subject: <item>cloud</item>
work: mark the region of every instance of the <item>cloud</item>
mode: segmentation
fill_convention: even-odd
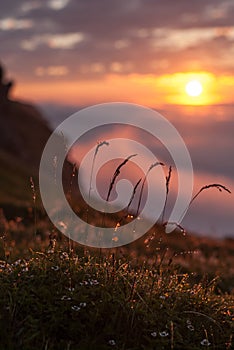
[[[50,0],[48,3],[48,5],[51,9],[56,10],[60,10],[64,8],[68,5],[69,1],[70,0]]]
[[[230,11],[232,12],[234,8],[234,4],[232,0],[229,0],[225,1],[220,1],[220,3],[213,5],[211,4],[207,6],[205,12],[204,11],[204,16],[208,16],[208,18],[212,20],[223,19],[227,18],[229,15]]]
[[[58,77],[65,76],[68,74],[69,70],[66,66],[54,66],[44,67],[40,66],[35,69],[35,75],[40,77],[49,76]]]
[[[20,7],[20,12],[24,13],[22,14],[27,14],[31,12],[32,10],[36,10],[42,7],[43,6],[41,2],[39,1],[25,1],[27,2],[23,2]]]
[[[152,31],[152,37],[151,41],[153,46],[160,49],[167,49],[171,51],[174,50],[180,50],[196,46],[201,44],[201,42],[205,42],[210,41],[222,35],[228,38],[232,39],[234,36],[234,27],[228,29],[226,33],[222,29],[216,28],[210,27],[212,28],[193,28],[185,30],[181,29],[169,29],[157,28]]]
[[[81,33],[77,33],[69,33],[57,35],[54,35],[48,36],[47,41],[49,47],[51,48],[70,49],[74,47],[77,44],[83,41],[84,39],[84,35]]]
[[[232,49],[234,45],[234,29],[233,22],[234,10],[233,1],[221,0],[199,0],[195,3],[182,0],[175,7],[172,0],[165,0],[160,3],[154,0],[135,0],[112,2],[108,0],[93,1],[79,0],[51,0],[44,2],[36,0],[19,0],[17,1],[9,0],[1,4],[1,10],[0,29],[0,33],[2,56],[18,79],[24,75],[17,69],[23,66],[27,62],[27,78],[30,74],[29,69],[31,69],[31,79],[35,78],[34,72],[37,66],[65,65],[69,67],[70,71],[75,71],[83,78],[90,79],[94,76],[104,77],[108,74],[114,73],[123,75],[132,73],[157,75],[182,71],[201,70],[210,70],[216,73],[233,73],[234,67]],[[60,49],[60,55],[56,54]]]
[[[8,17],[1,20],[0,21],[0,30],[5,31],[19,30],[32,28],[34,25],[34,24],[33,20],[29,19],[18,19],[10,17]]]
[[[48,47],[52,49],[71,49],[79,43],[83,41],[85,36],[81,33],[78,32],[76,33],[57,34],[55,35],[48,34],[41,36],[35,36],[30,39],[24,40],[21,43],[21,47],[22,49],[31,51],[35,50],[40,46],[44,44]]]

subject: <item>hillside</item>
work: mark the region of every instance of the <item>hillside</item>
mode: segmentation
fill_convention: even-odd
[[[0,171],[0,205],[3,207],[10,204],[14,206],[28,206],[31,197],[29,180],[31,175],[36,180],[38,176],[38,170],[41,153],[46,142],[51,133],[49,126],[37,108],[24,102],[11,100],[11,90],[13,86],[13,82],[6,81],[5,76],[5,72],[0,65],[0,160],[1,164]]]

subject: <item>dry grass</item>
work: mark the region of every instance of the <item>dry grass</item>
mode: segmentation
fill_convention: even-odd
[[[207,348],[228,350],[233,348],[234,316],[234,240],[217,241],[184,234],[183,228],[177,223],[177,230],[170,236],[164,233],[164,225],[156,225],[143,237],[130,245],[113,250],[104,249],[100,251],[79,246],[63,236],[53,228],[47,217],[38,210],[35,184],[31,178],[32,208],[24,216],[9,220],[5,218],[2,211],[0,217],[1,242],[0,259],[0,348],[5,350],[58,349],[117,349],[122,350],[183,349],[194,350]],[[133,200],[138,194],[137,217],[139,212],[147,176],[153,168],[164,163],[158,162],[151,165],[143,178],[137,181],[125,212],[115,215],[110,225],[118,227],[128,219],[134,218],[129,213]],[[106,198],[107,204],[121,170],[136,154],[126,158],[115,170],[111,179]],[[213,188],[230,193],[229,189],[220,184],[211,184],[202,187],[193,197],[188,208],[204,190]],[[162,218],[163,222],[169,194],[172,169],[170,166],[165,179],[166,197]],[[92,166],[93,171],[97,154],[101,146],[109,144],[105,141],[98,144],[95,151]],[[88,219],[87,207],[79,208],[80,215]],[[88,194],[91,196],[92,172]],[[76,173],[73,166],[71,181]],[[101,214],[97,214],[95,218],[98,223]],[[73,185],[70,181],[70,192]]]

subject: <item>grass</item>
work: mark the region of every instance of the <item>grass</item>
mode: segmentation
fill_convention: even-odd
[[[33,216],[30,225],[6,220],[5,225],[6,236],[3,240],[0,267],[0,349],[40,349],[128,349],[232,349],[234,344],[232,337],[234,330],[234,300],[233,296],[234,284],[234,240],[218,241],[189,235],[183,236],[179,231],[170,236],[165,234],[160,226],[155,227],[152,240],[152,232],[130,245],[112,250],[103,249],[101,255],[99,251],[74,244],[72,250],[67,239],[52,233],[50,223],[44,219],[37,222],[39,234],[35,237]],[[54,250],[48,245],[53,237]]]
[[[1,164],[0,171],[0,205],[6,204],[10,204],[14,203],[15,206],[26,206],[30,204],[31,200],[31,193],[29,184],[29,180],[30,176],[26,166],[24,167],[19,161],[16,157],[10,156],[6,153],[0,150],[0,160]]]
[[[1,260],[0,269],[0,303],[1,313],[0,322],[1,332],[0,339],[1,349],[111,349],[201,349],[209,347],[213,349],[230,349],[233,345],[232,337],[233,331],[233,301],[230,296],[215,294],[216,282],[205,279],[195,283],[193,274],[180,273],[173,265],[149,265],[145,263],[140,265],[134,264],[126,257],[117,257],[112,253],[98,258],[89,254],[84,256],[59,250],[53,254],[32,252],[29,260],[20,259],[11,264]]]
[[[37,189],[31,178],[32,204],[28,213],[13,219],[6,219],[3,212],[0,213],[0,234],[1,238],[0,257],[0,350],[29,350],[36,349],[40,350],[65,349],[73,350],[104,349],[134,350],[171,349],[232,349],[234,345],[233,335],[234,331],[234,239],[220,241],[188,235],[181,229],[170,235],[165,234],[163,225],[156,225],[143,237],[130,245],[114,249],[88,249],[70,241],[54,229],[48,219],[37,208]],[[113,227],[134,217],[128,211],[118,217],[114,216],[111,221],[105,217],[105,224]],[[123,161],[115,171],[110,183],[106,201],[108,202],[115,182],[122,166],[127,164],[132,155]],[[91,217],[99,222],[100,216],[95,217],[85,204],[83,208],[79,207],[79,213],[89,221]],[[227,188],[219,184],[203,186],[192,199],[189,207],[203,190],[215,188],[229,192]],[[162,218],[163,223],[169,191],[171,172],[171,166],[165,181],[167,195]],[[147,173],[141,184],[137,213],[140,206]],[[129,208],[139,189],[140,179],[135,186],[129,204]],[[69,195],[72,195],[73,178],[69,183]],[[93,161],[99,149],[105,142],[97,146]],[[91,173],[89,196],[91,191],[92,175]],[[76,171],[72,168],[72,178]]]

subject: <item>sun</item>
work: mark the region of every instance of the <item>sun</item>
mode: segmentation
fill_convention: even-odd
[[[192,80],[187,83],[185,88],[186,92],[189,96],[194,97],[200,96],[203,90],[203,88],[201,84],[198,80]]]

